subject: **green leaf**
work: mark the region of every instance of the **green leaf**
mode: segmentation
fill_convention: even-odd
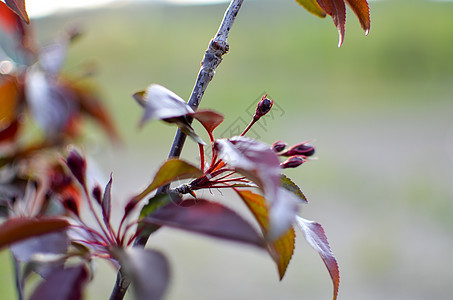
[[[181,196],[176,193],[161,193],[163,194],[158,194],[153,197],[149,199],[148,203],[143,207],[140,213],[139,220],[143,219],[147,216],[153,213],[162,207],[171,203],[179,203],[181,200]],[[142,222],[138,224],[137,232],[139,232],[141,236],[148,236],[155,232],[161,227],[160,225],[145,223]]]
[[[288,231],[279,238],[271,243],[268,243],[268,250],[271,256],[277,265],[278,270],[279,272],[280,280],[284,277],[288,265],[292,257],[295,245],[295,233],[293,228],[291,227]],[[254,216],[266,236],[269,226],[269,213],[267,204],[263,196],[247,190],[241,191],[234,189],[247,206]]]
[[[164,193],[163,194],[159,194],[149,199],[149,202],[141,209],[139,220],[143,219],[143,218],[152,213],[158,209],[172,202],[179,202],[181,199],[178,194],[172,193],[174,194]]]
[[[287,190],[291,192],[300,198],[304,203],[308,203],[307,199],[299,187],[299,186],[294,183],[291,179],[286,176],[282,174],[281,177],[281,186]]]
[[[319,5],[316,1],[317,0],[296,0],[296,2],[300,4],[302,6],[309,12],[319,17],[324,18],[326,17],[326,13]]]
[[[143,192],[133,198],[131,201],[135,201],[137,202],[144,198],[148,194],[154,190],[162,186],[177,180],[192,178],[195,178],[203,175],[203,172],[198,168],[182,160],[176,159],[169,159],[163,164],[157,172],[152,182],[147,186]]]
[[[38,218],[28,218],[18,217],[16,218],[11,218],[6,221],[0,225],[0,249],[13,243],[27,239],[33,237],[45,234],[62,230],[66,228],[70,225],[69,222],[61,218],[54,217]]]

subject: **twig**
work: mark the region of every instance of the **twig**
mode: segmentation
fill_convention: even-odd
[[[227,41],[230,31],[237,15],[242,5],[244,0],[232,0],[225,14],[221,24],[214,38],[211,40],[203,58],[195,85],[188,103],[195,111],[198,108],[207,87],[215,75],[215,71],[222,61],[222,56],[229,52],[229,45]],[[122,300],[131,282],[130,278],[124,275],[120,269],[117,275],[117,279],[109,300]],[[178,129],[169,154],[169,158],[174,157],[179,157],[181,153],[187,136]],[[135,241],[134,246],[144,247],[146,245],[149,235],[140,235]],[[169,184],[158,189],[156,193],[163,193],[169,190]],[[193,121],[189,119],[189,124]]]
[[[229,45],[227,41],[230,31],[243,2],[243,0],[232,0],[225,14],[222,22],[215,37],[211,40],[203,58],[200,70],[188,104],[195,110],[197,109],[199,105],[207,87],[214,76],[215,71],[222,61],[222,57],[229,51]],[[178,129],[170,152],[169,157],[179,157],[185,142],[186,135],[184,134]]]
[[[20,262],[13,256],[12,255],[13,265],[14,263],[15,279],[16,287],[18,300],[23,300],[24,298],[24,288],[22,278],[21,270],[20,266]]]

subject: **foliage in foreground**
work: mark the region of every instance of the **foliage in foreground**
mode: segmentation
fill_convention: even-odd
[[[1,26],[9,39],[2,40],[0,141],[2,145],[0,163],[2,181],[0,185],[0,206],[4,221],[0,226],[0,248],[9,247],[16,263],[18,298],[23,299],[27,280],[33,272],[44,278],[31,294],[30,299],[82,299],[84,287],[93,275],[91,265],[94,258],[105,259],[132,281],[137,299],[161,299],[170,281],[170,267],[166,257],[158,251],[136,247],[151,234],[165,226],[241,243],[267,251],[276,264],[281,280],[294,253],[295,226],[302,232],[309,245],[319,253],[329,272],[334,286],[333,299],[337,297],[339,285],[339,269],[321,225],[301,217],[298,210],[308,201],[298,186],[281,172],[288,168],[296,168],[309,161],[316,149],[306,140],[288,148],[286,142],[278,141],[270,146],[246,136],[247,132],[272,109],[274,100],[264,95],[259,102],[250,123],[239,136],[216,139],[213,131],[223,122],[223,115],[212,110],[197,110],[174,93],[160,85],[152,84],[145,90],[134,94],[135,99],[144,111],[140,126],[152,120],[161,120],[170,124],[176,124],[181,132],[193,139],[199,150],[199,167],[173,156],[163,163],[148,186],[126,202],[120,223],[112,219],[112,176],[105,187],[101,187],[92,177],[84,155],[68,145],[77,141],[83,121],[87,117],[97,121],[115,143],[119,140],[114,124],[92,88],[85,83],[88,72],[70,77],[61,73],[68,47],[78,36],[78,30],[71,29],[57,37],[53,43],[44,47],[38,47],[28,26],[29,21],[23,0],[9,0],[0,4]],[[340,36],[339,46],[343,41],[345,29],[345,2],[341,0],[296,0],[308,10],[321,17],[331,16]],[[197,191],[231,189],[251,212],[255,220],[246,220],[233,210],[217,202],[197,197]],[[364,0],[346,0],[358,17],[363,28],[367,34],[370,27],[368,3]],[[206,130],[209,142],[204,142],[191,126],[194,119]],[[28,133],[32,118],[39,131],[32,137]],[[170,188],[172,184],[182,180],[186,183]],[[259,233],[250,222],[256,222],[260,229]]]

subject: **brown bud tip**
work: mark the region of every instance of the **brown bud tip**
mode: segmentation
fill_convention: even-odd
[[[72,196],[65,197],[62,201],[63,206],[69,211],[73,213],[77,216],[79,216],[79,211],[78,207],[77,202]]]
[[[291,156],[284,162],[280,164],[281,168],[285,169],[286,168],[295,168],[299,166],[305,162],[305,160],[303,157],[299,156]]]
[[[268,98],[267,97],[267,93],[266,95],[262,97],[261,101],[259,101],[255,114],[254,119],[258,119],[263,116],[267,114],[271,109],[273,105],[273,100]]]
[[[283,156],[289,156],[300,155],[307,156],[305,157],[311,156],[315,153],[315,149],[314,146],[306,144],[306,142],[304,142],[290,147],[286,152],[279,154]]]
[[[73,175],[81,185],[85,185],[86,163],[85,159],[84,158],[77,150],[73,149],[69,152],[66,162],[66,163]]]
[[[279,141],[274,142],[272,145],[272,150],[276,153],[283,151],[286,148],[287,144],[288,143],[283,143],[285,142],[279,140]]]
[[[102,203],[102,191],[100,186],[98,185],[97,185],[93,188],[92,193],[92,195],[96,201],[100,204]]]

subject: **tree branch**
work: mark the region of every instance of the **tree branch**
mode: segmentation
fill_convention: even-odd
[[[229,50],[228,37],[233,24],[244,0],[232,0],[225,14],[221,24],[215,36],[210,42],[202,61],[198,76],[188,103],[195,111],[198,108],[207,87],[215,75],[215,71],[222,61],[223,57]],[[120,270],[117,275],[117,279],[109,300],[119,300],[123,299],[131,280],[126,276]],[[174,157],[179,157],[182,151],[187,136],[178,129],[169,154],[169,158]],[[139,236],[136,240],[133,246],[145,247],[150,234]],[[158,189],[156,193],[162,193],[168,191],[169,184]],[[188,122],[192,123],[193,119]]]
[[[229,50],[229,45],[227,41],[230,31],[243,2],[243,0],[232,0],[225,14],[222,22],[215,37],[211,40],[203,58],[198,76],[190,98],[188,104],[195,110],[197,109],[200,103],[206,89],[209,84],[214,77],[215,71],[222,61],[223,57]],[[178,129],[169,154],[169,157],[179,157],[185,142],[186,137],[187,136]],[[164,189],[168,189],[168,185],[167,187]]]

